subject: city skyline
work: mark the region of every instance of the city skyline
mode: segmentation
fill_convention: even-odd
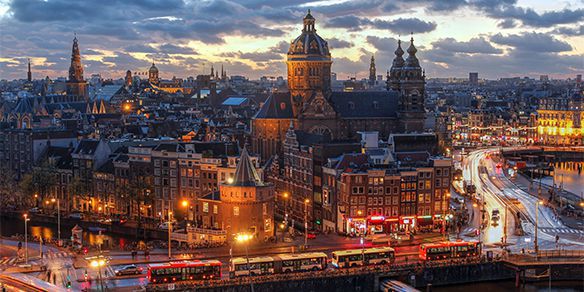
[[[60,1],[0,1],[0,22],[4,28],[1,38],[0,79],[25,79],[28,57],[32,60],[34,78],[67,76],[72,36],[77,33],[86,77],[97,72],[106,78],[121,79],[127,69],[144,73],[152,62],[156,63],[162,78],[194,76],[209,72],[212,64],[217,68],[224,65],[230,75],[244,75],[254,79],[263,76],[286,76],[284,58],[290,42],[301,30],[302,16],[311,8],[318,32],[330,44],[333,63],[332,70],[342,79],[355,75],[360,79],[368,77],[368,66],[371,55],[375,55],[378,74],[383,74],[390,66],[398,36],[405,42],[412,32],[420,52],[419,57],[429,77],[466,77],[470,71],[478,71],[481,78],[548,75],[553,78],[572,78],[582,71],[584,59],[582,54],[584,9],[581,1],[564,1],[555,5],[541,1],[396,1],[281,1],[276,4],[262,1],[210,1],[191,3],[172,1],[123,2],[111,1],[95,10],[95,3]]]

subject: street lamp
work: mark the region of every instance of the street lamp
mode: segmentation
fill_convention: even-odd
[[[307,244],[308,234],[308,213],[308,205],[310,202],[310,200],[309,199],[305,199],[304,204],[305,210],[304,215],[305,222],[304,226],[305,232],[304,248],[306,248]]]
[[[285,227],[286,227],[284,223],[282,223],[279,225],[282,235],[282,242],[284,242],[285,232]]]
[[[536,255],[536,259],[538,256],[539,247],[538,244],[538,213],[539,205],[543,205],[543,201],[539,200],[539,197],[537,203],[536,201],[535,220],[535,233],[534,248]]]
[[[61,246],[61,225],[60,218],[61,220],[60,211],[60,199],[58,199],[52,198],[51,201],[52,203],[56,203],[57,204],[58,230],[58,245]]]
[[[284,192],[282,196],[283,196],[284,200],[283,199],[284,206],[285,216],[284,216],[287,227],[288,225],[288,202],[289,194],[288,192]]]
[[[27,223],[30,219],[28,218],[28,214],[25,213],[23,216],[24,217],[25,229],[25,263],[28,264],[28,232]]]
[[[99,259],[93,260],[90,263],[91,267],[96,268],[98,269],[98,273],[100,285],[100,288],[103,292],[103,281],[101,273],[101,267],[105,266],[106,263],[104,259],[100,257]]]
[[[250,263],[249,260],[248,245],[249,241],[253,238],[251,234],[239,233],[235,238],[236,241],[245,245],[246,257],[246,262],[249,280],[250,280],[250,287],[252,292],[254,292],[253,280],[251,277]]]
[[[167,224],[168,230],[168,255],[169,261],[172,257],[171,256],[171,244],[172,220],[171,222],[172,211],[169,210],[168,213],[168,226]]]
[[[181,202],[181,206],[186,209],[186,219],[188,222],[189,218],[189,203],[187,199],[183,199]]]

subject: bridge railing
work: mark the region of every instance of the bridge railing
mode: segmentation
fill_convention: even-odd
[[[566,257],[573,257],[575,258],[584,257],[584,250],[545,250],[541,251],[541,249],[538,254],[539,257],[542,258]]]

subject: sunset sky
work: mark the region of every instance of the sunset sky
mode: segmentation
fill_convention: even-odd
[[[209,72],[212,64],[218,69],[223,63],[229,75],[245,75],[253,79],[262,76],[286,76],[285,57],[290,41],[300,33],[303,17],[310,8],[315,18],[318,34],[330,43],[334,70],[341,80],[356,74],[358,78],[366,78],[370,56],[375,55],[379,75],[390,67],[398,36],[408,42],[412,31],[422,64],[428,77],[467,77],[469,71],[478,71],[481,78],[524,76],[537,77],[541,74],[564,78],[584,73],[584,0],[444,0],[440,1],[420,0],[381,1],[377,0],[344,1],[340,0],[311,1],[293,0],[198,1],[180,0],[12,0],[0,0],[0,79],[26,78],[26,59],[32,59],[34,78],[67,76],[74,32],[79,40],[86,79],[97,72],[106,78],[122,78],[126,70],[146,71],[152,61],[157,64],[163,78],[194,76]]]

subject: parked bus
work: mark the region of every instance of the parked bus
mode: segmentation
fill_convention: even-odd
[[[320,252],[312,252],[314,253],[291,254],[282,254],[275,257],[276,261],[276,271],[286,273],[290,272],[313,271],[322,270],[326,269],[327,265],[327,254]]]
[[[395,249],[388,247],[376,247],[374,248],[356,249],[348,250],[334,251],[332,254],[332,263],[334,267],[341,268],[370,265],[394,263],[395,257]]]
[[[455,258],[461,258],[478,257],[480,254],[480,242],[469,242],[461,241],[459,242],[445,242],[437,243],[421,244],[419,248],[419,256],[420,260],[424,261],[433,260],[441,260]]]
[[[172,283],[182,281],[196,280],[221,279],[221,269],[222,263],[217,260],[204,260],[202,261],[186,261],[149,264],[148,267],[147,278],[150,283],[157,284]]]
[[[239,257],[231,259],[229,267],[230,277],[235,277],[251,275],[257,275],[274,274],[274,258],[269,256],[265,256],[261,257],[249,257],[249,269],[248,266],[248,260],[244,257]]]

